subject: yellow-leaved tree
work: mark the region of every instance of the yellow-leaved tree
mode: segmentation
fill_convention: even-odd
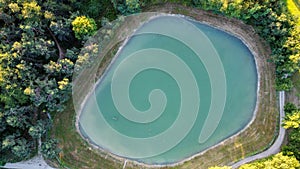
[[[96,23],[95,23],[94,19],[84,16],[78,16],[73,20],[72,24],[74,33],[75,33],[75,37],[78,39],[82,39],[86,36],[90,36],[94,34],[97,29]]]
[[[297,111],[294,111],[290,114],[287,115],[284,120],[283,126],[285,129],[294,128],[299,128],[300,124],[300,112],[299,110],[295,110]]]
[[[271,169],[296,169],[300,167],[300,164],[294,156],[284,156],[282,152],[275,155],[270,159],[263,161],[254,162],[249,164],[242,165],[239,169],[266,169],[264,168]]]

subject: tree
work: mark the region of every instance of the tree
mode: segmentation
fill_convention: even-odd
[[[286,113],[286,116],[283,122],[283,124],[284,128],[289,129],[288,132],[288,143],[282,147],[283,154],[286,155],[292,155],[296,157],[296,159],[300,160],[300,126],[299,128],[300,120],[300,112],[296,107],[295,105],[291,103],[287,103],[284,108]]]
[[[255,28],[257,33],[264,39],[268,42],[272,50],[272,60],[276,65],[276,90],[289,90],[293,87],[292,82],[290,78],[295,72],[300,70],[300,57],[299,42],[300,38],[299,34],[299,27],[295,23],[295,18],[292,17],[285,7],[286,6],[284,1],[250,1],[246,0],[228,1],[218,1],[217,3],[214,1],[203,1],[193,0],[194,4],[197,1],[196,6],[208,10],[212,10],[223,13],[228,16],[243,20],[246,23],[251,25]]]
[[[31,143],[29,142],[24,137],[20,136],[22,135],[18,132],[15,133],[7,136],[3,138],[2,144],[1,146],[2,152],[9,151],[12,153],[6,155],[8,156],[2,157],[2,155],[0,160],[2,162],[4,161],[5,163],[5,158],[14,158],[20,160],[28,158],[31,154],[32,152]],[[3,155],[5,154],[1,154]]]
[[[135,13],[140,12],[140,7],[139,0],[126,0],[125,3],[126,1],[127,13]]]
[[[300,27],[296,26],[298,27],[296,27],[290,31],[290,35],[287,39],[284,45],[285,48],[289,49],[290,53],[289,58],[299,72],[300,68],[300,44],[298,43],[300,40]]]
[[[29,130],[28,132],[32,138],[38,139],[42,137],[50,127],[50,122],[45,120],[38,120],[36,124],[30,127],[29,126]]]
[[[223,7],[223,2],[219,0],[193,0],[192,2],[195,7],[199,7],[206,10],[211,10],[217,12],[221,12],[221,8]]]
[[[263,161],[255,162],[248,164],[243,165],[239,168],[242,169],[259,169],[263,168],[278,169],[298,169],[296,168],[300,167],[300,164],[295,157],[291,156],[286,156],[282,154],[284,153],[279,153],[275,155],[270,159],[268,159]]]
[[[299,128],[300,124],[300,111],[293,111],[292,113],[288,114],[287,115],[284,120],[283,123],[283,127],[286,129],[293,128],[297,129],[295,128]]]
[[[31,153],[30,147],[30,143],[28,143],[26,139],[22,138],[23,139],[18,139],[15,141],[15,145],[12,148],[12,152],[13,154],[21,159],[25,159],[29,157]]]
[[[51,159],[55,158],[61,150],[58,147],[58,141],[55,139],[50,139],[45,142],[43,142],[41,147],[42,149],[42,151],[41,151],[44,157]]]
[[[288,144],[283,146],[282,149],[283,154],[286,155],[290,155],[295,156],[297,160],[300,160],[300,130],[299,128],[297,129],[292,129],[288,134]]]
[[[113,0],[89,0],[79,1],[73,0],[72,4],[70,4],[74,12],[75,11],[79,11],[80,13],[80,15],[87,16],[94,19],[97,25],[101,26],[101,18],[104,17],[109,18],[107,19],[112,20],[116,19],[117,15],[117,12],[115,6],[114,8]]]
[[[140,7],[140,3],[139,0],[111,0],[111,1],[113,4],[115,9],[121,13],[123,15],[129,15],[135,13],[137,13],[141,11]]]
[[[94,19],[84,16],[77,16],[72,22],[72,26],[73,26],[72,30],[73,30],[77,39],[83,39],[87,36],[90,36],[94,34],[97,29],[96,23],[95,23]]]
[[[69,98],[71,86],[70,84],[73,71],[74,63],[77,59],[78,51],[74,44],[81,44],[81,42],[76,40],[71,30],[72,14],[70,6],[61,2],[50,0],[46,2],[37,0],[25,1],[0,1],[0,43],[0,115],[0,163],[11,162],[19,160],[24,160],[36,152],[37,142],[38,138],[47,143],[48,138],[46,134],[51,125],[48,114],[62,111],[64,107],[63,105]],[[69,40],[76,42],[70,46]],[[55,147],[54,141],[49,144]]]
[[[284,107],[284,112],[287,114],[289,114],[298,109],[297,108],[295,105],[295,104],[289,102],[285,104]]]

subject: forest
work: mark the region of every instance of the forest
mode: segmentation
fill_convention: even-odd
[[[87,60],[86,55],[80,55],[80,51],[86,40],[102,27],[121,16],[142,12],[149,6],[162,3],[176,3],[209,11],[221,15],[241,20],[245,23],[252,26],[255,30],[271,49],[272,53],[269,62],[273,62],[276,67],[275,73],[276,77],[276,89],[288,91],[294,87],[292,77],[300,71],[300,25],[298,0],[288,0],[284,1],[272,0],[236,0],[232,1],[228,0],[84,0],[80,1],[72,0],[0,0],[0,122],[0,166],[6,163],[28,159],[40,151],[46,159],[56,159],[60,151],[58,139],[52,137],[49,131],[53,125],[53,116],[64,111],[66,104],[71,98],[72,78],[75,63]],[[300,111],[294,104],[286,104],[285,109],[287,115],[284,125],[289,131],[287,144],[283,147],[281,155],[286,155],[300,160]]]

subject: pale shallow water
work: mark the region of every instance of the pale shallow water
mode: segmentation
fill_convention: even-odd
[[[240,131],[251,121],[255,109],[257,86],[257,73],[254,58],[246,46],[237,38],[224,32],[206,25],[186,19],[182,20],[171,16],[163,16],[152,20],[139,28],[135,35],[130,38],[120,52],[114,62],[106,72],[95,90],[95,99],[88,99],[80,116],[79,123],[82,134],[89,139],[96,145],[116,155],[149,164],[167,164],[181,161],[222,141]],[[210,47],[201,45],[207,45],[211,43],[222,64],[225,75],[226,102],[220,121],[210,121],[209,127],[216,126],[211,135],[203,143],[199,143],[199,134],[209,130],[202,131],[208,114],[211,107],[220,107],[220,105],[214,105],[213,92],[218,91],[212,88],[225,86],[220,80],[220,84],[211,84],[212,74],[208,71],[221,69],[217,63],[213,62],[209,65],[201,59],[189,44],[185,43],[187,39],[197,46],[199,41],[199,48],[205,49]],[[130,81],[128,92],[128,97],[133,107],[138,111],[143,113],[156,105],[165,104],[163,111],[155,116],[150,114],[149,119],[138,118],[129,112],[127,117],[121,114],[113,98],[126,98],[122,92],[112,94],[112,82],[115,77],[121,79],[116,86],[126,84],[126,71],[133,70],[138,65],[151,63],[164,66],[170,64],[174,66],[163,70],[155,67],[144,69],[136,73]],[[192,72],[198,91],[192,91],[186,97],[182,95],[184,89],[175,77],[185,79],[184,68],[168,60],[155,59],[161,52],[161,57],[175,56],[189,67],[187,73]],[[156,89],[163,91],[165,98],[161,96],[155,97],[154,106],[149,102],[149,94]],[[209,39],[198,39],[194,32],[197,28]],[[178,24],[179,32],[175,32],[176,37],[162,32],[174,31],[174,25]],[[193,110],[198,103],[196,116],[189,112],[189,106]],[[121,73],[125,71],[125,75],[113,76],[118,69]],[[183,103],[188,105],[184,112],[180,112]],[[134,60],[128,61],[130,57],[140,58],[139,62]],[[212,57],[208,51],[202,57]],[[167,71],[173,69],[178,72],[173,74]],[[168,132],[167,137],[157,137]],[[197,27],[192,28],[186,27],[190,24]],[[180,115],[187,120],[180,121]],[[193,99],[199,94],[199,100]],[[207,66],[215,67],[209,70]],[[182,36],[186,39],[177,39]],[[193,83],[189,84],[192,90]]]

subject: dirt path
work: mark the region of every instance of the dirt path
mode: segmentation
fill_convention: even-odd
[[[26,161],[23,161],[15,163],[6,163],[6,165],[0,168],[15,169],[55,169],[51,167],[46,163],[41,155],[39,155],[34,157],[33,158]]]

